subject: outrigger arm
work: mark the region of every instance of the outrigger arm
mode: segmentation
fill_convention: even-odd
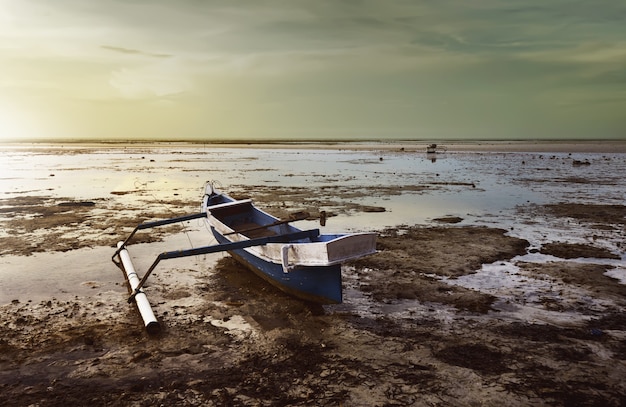
[[[142,288],[150,275],[161,260],[228,251],[263,245],[270,243],[287,243],[303,239],[317,237],[320,233],[319,229],[315,229],[233,242],[183,250],[170,251],[159,254],[155,260],[139,282],[126,247],[128,243],[137,231],[184,221],[207,217],[207,213],[203,212],[184,216],[139,224],[124,241],[118,243],[118,247],[112,257],[112,261],[126,274],[131,294],[128,299],[129,303],[139,300],[138,295],[142,296],[142,304],[149,309],[147,319],[143,314],[140,306],[140,311],[149,330],[152,324],[155,332],[159,329],[156,320],[153,315]],[[120,261],[115,261],[117,256]],[[268,227],[273,225],[265,225]]]
[[[310,230],[265,237],[235,242],[207,246],[185,250],[179,250],[160,253],[143,277],[128,300],[129,303],[133,301],[135,296],[142,291],[141,289],[149,276],[161,260],[207,254],[233,250],[256,246],[264,245],[270,243],[287,243],[302,239],[315,237],[319,236],[319,229],[312,229]]]
[[[112,258],[113,262],[119,266],[119,263],[115,261],[115,258],[119,253],[127,244],[137,231],[144,229],[160,226],[176,223],[184,221],[202,218],[207,216],[206,212],[199,213],[173,218],[158,221],[142,223],[135,227],[135,228],[118,249],[113,255]]]

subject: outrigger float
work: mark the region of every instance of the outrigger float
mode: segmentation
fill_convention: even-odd
[[[135,302],[149,333],[157,333],[160,329],[159,323],[154,315],[143,288],[147,279],[162,260],[206,254],[226,251],[240,263],[262,278],[288,294],[307,301],[324,304],[342,303],[341,263],[368,255],[376,252],[376,233],[320,234],[319,229],[301,230],[290,223],[307,218],[303,215],[281,220],[256,207],[250,199],[237,200],[215,189],[211,183],[207,183],[202,201],[202,212],[174,218],[139,224],[124,241],[119,242],[112,260],[124,273],[130,292],[129,303]],[[160,253],[141,279],[134,268],[127,247],[129,242],[138,231],[195,219],[205,219],[218,244],[183,250]]]

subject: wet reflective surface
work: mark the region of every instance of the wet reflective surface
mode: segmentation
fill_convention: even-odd
[[[335,205],[361,205],[329,219],[324,232],[377,230],[398,225],[432,224],[435,219],[443,217],[459,217],[461,226],[474,224],[501,227],[514,236],[527,239],[534,248],[547,241],[589,242],[588,231],[568,219],[544,216],[531,209],[540,205],[566,203],[621,205],[626,201],[626,154],[588,153],[547,153],[449,152],[433,155],[415,151],[340,148],[258,148],[160,144],[148,146],[72,146],[46,145],[5,147],[0,149],[0,207],[7,209],[9,199],[24,197],[46,197],[113,202],[117,205],[116,216],[125,216],[125,206],[145,205],[143,213],[162,212],[166,202],[172,216],[188,213],[199,205],[204,183],[212,179],[227,192],[234,192],[254,198],[261,193],[266,194],[266,204],[277,204],[289,199],[286,205],[297,207],[300,203],[289,194],[295,190],[303,190],[309,204],[315,204],[314,194],[326,195],[327,200],[319,199],[320,210],[331,197]],[[48,260],[9,258],[1,258],[4,277],[4,301],[11,297],[10,281],[16,281],[17,270],[35,276],[39,264]],[[594,231],[593,243],[619,254],[623,261],[612,261],[612,276],[624,280],[622,234],[609,229]],[[76,239],[90,233],[89,229],[74,227],[70,224],[58,232]],[[456,283],[472,287],[482,278],[480,272]],[[131,228],[141,220],[129,211],[126,227]],[[385,211],[367,212],[357,208],[372,206]],[[0,218],[0,226],[12,217],[10,212]],[[6,239],[11,230],[3,228],[1,233]],[[306,227],[320,227],[311,222]],[[109,236],[111,241],[122,236]]]
[[[448,152],[432,157],[420,151],[332,148],[214,148],[196,145],[122,146],[37,146],[2,148],[0,162],[0,401],[22,405],[85,403],[115,405],[260,405],[271,401],[277,405],[360,405],[364,399],[379,405],[454,405],[463,399],[467,404],[554,405],[619,405],[625,396],[626,348],[624,241],[626,237],[624,195],[625,155],[615,154]],[[315,307],[282,294],[247,271],[226,254],[190,257],[158,265],[145,290],[165,331],[157,338],[148,337],[129,298],[121,272],[110,261],[115,245],[141,221],[197,212],[206,180],[218,180],[226,192],[254,198],[259,206],[275,212],[304,209],[329,211],[327,230],[379,230],[380,252],[344,267],[344,304]],[[159,232],[142,233],[128,250],[140,275],[162,251],[213,244],[202,222],[191,221]],[[316,221],[308,220],[297,226],[316,227]]]
[[[28,194],[86,199],[105,198],[117,193],[117,199],[135,199],[134,192],[141,192],[154,198],[154,202],[175,197],[185,201],[199,201],[204,181],[217,180],[225,191],[244,190],[254,197],[254,187],[293,187],[322,188],[326,187],[357,188],[361,193],[353,199],[359,203],[384,207],[385,213],[354,214],[345,225],[359,228],[377,229],[402,223],[422,223],[435,217],[456,215],[471,221],[487,216],[496,224],[519,205],[567,202],[622,204],[626,196],[626,154],[584,154],[494,153],[482,152],[438,154],[434,163],[425,153],[400,151],[352,150],[226,148],[199,146],[173,146],[161,145],[156,147],[113,148],[105,147],[84,148],[48,146],[25,150],[17,148],[0,148],[0,192],[3,198]],[[576,160],[590,165],[573,165]]]

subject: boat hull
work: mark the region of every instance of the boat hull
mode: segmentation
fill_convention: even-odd
[[[267,261],[243,249],[228,251],[233,258],[260,277],[282,291],[288,294],[306,301],[324,304],[334,304],[342,302],[342,288],[341,265],[337,264],[326,266],[315,266],[299,267],[287,273],[285,272],[282,264]],[[215,228],[211,227],[214,236],[220,244],[232,242],[228,238],[219,233]]]
[[[268,282],[283,291],[293,296],[307,301],[324,304],[342,303],[342,286],[341,263],[376,252],[376,233],[319,234],[319,230],[302,231],[291,224],[291,220],[282,221],[255,206],[250,199],[236,200],[226,194],[218,193],[209,184],[202,202],[202,210],[207,213],[206,222],[218,243],[225,244],[250,241],[259,238],[272,236],[280,238],[274,242],[228,250],[229,254],[243,265]],[[280,237],[303,232],[309,235],[304,237],[281,242]]]

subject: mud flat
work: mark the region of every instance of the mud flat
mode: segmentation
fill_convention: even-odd
[[[148,209],[141,196],[134,201],[114,190],[110,195],[95,199],[24,193],[0,197],[0,257],[5,302],[0,312],[0,404],[48,406],[83,405],[187,405],[206,406],[313,405],[346,406],[555,405],[618,406],[626,404],[626,293],[623,243],[626,206],[599,202],[528,203],[515,210],[515,223],[508,227],[493,225],[487,214],[470,224],[461,216],[441,216],[423,224],[405,224],[379,229],[378,253],[344,266],[344,304],[321,307],[288,297],[244,270],[227,255],[210,255],[158,267],[145,290],[164,329],[157,335],[146,334],[133,304],[129,306],[121,272],[109,261],[116,242],[128,234],[137,221],[193,212],[198,203],[174,197]],[[130,249],[140,269],[153,260],[149,255],[170,244],[196,240],[204,231],[199,223],[191,222],[139,236]],[[270,187],[239,187],[236,194],[251,196],[277,215],[304,209],[316,214],[309,197],[320,196],[319,188],[279,189],[284,200],[277,206]],[[338,216],[378,215],[354,199],[354,189],[336,188],[325,203]],[[20,274],[37,267],[56,277],[38,283],[19,283]],[[540,224],[562,229],[563,233],[535,233]],[[565,182],[544,176],[537,183]],[[7,280],[17,289],[7,292]]]
[[[510,260],[527,252],[527,240],[507,236],[504,230],[485,227],[459,227],[448,224],[381,230],[379,253],[346,266],[346,304],[324,308],[293,300],[253,277],[227,256],[208,259],[211,274],[173,268],[160,273],[147,290],[165,330],[159,335],[150,337],[143,331],[135,309],[125,303],[124,287],[99,293],[96,282],[82,282],[94,285],[95,295],[42,301],[16,300],[2,307],[0,351],[0,398],[3,405],[57,405],[80,404],[105,405],[468,405],[499,405],[504,399],[510,405],[620,405],[625,401],[626,349],[625,285],[605,275],[606,266],[570,262],[524,263],[518,270],[519,287],[496,294],[458,286],[454,280],[472,274],[484,264]],[[66,205],[51,201],[41,210],[48,215],[39,228],[54,229],[55,215],[80,226],[99,205],[82,204]],[[558,255],[576,258],[586,255],[616,257],[590,245],[553,245],[546,248]],[[538,279],[554,287],[541,293],[524,293],[524,280]],[[96,231],[70,247],[98,245],[111,237]],[[46,238],[48,250],[59,251],[64,238],[53,234]],[[532,320],[514,316],[514,311],[520,312],[531,303],[538,315]],[[26,242],[12,245],[11,253],[25,255]],[[115,235],[127,219],[119,218],[109,226]],[[21,222],[14,221],[11,227],[36,233]],[[193,280],[178,278],[181,272],[192,273]],[[15,212],[29,202],[13,202]],[[625,208],[611,208],[623,217]],[[568,209],[549,207],[550,212]]]

